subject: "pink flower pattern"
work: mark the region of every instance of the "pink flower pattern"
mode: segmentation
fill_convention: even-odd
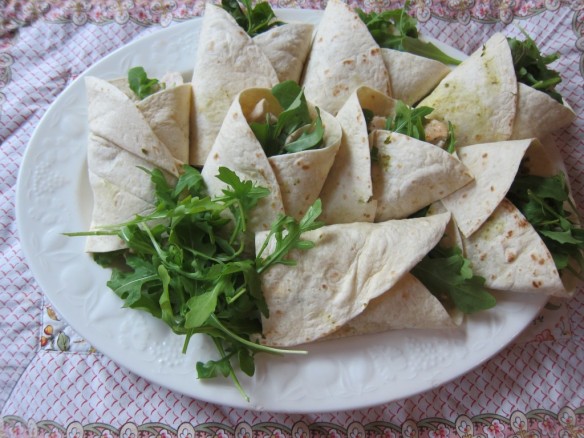
[[[498,419],[494,419],[490,425],[484,427],[483,430],[488,438],[505,438],[505,425],[501,423]]]

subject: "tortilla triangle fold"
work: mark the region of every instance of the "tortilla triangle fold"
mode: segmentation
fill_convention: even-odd
[[[497,33],[469,57],[451,71],[429,95],[417,105],[435,108],[427,118],[448,121],[454,125],[458,147],[479,143],[508,140],[512,134],[517,102],[517,83],[510,49],[507,40],[503,34]]]
[[[485,278],[485,286],[492,289],[516,292],[537,292],[549,295],[562,296],[569,296],[564,286],[555,265],[551,254],[535,230],[516,207],[508,199],[503,199],[489,218],[472,236],[463,239],[465,255],[471,262],[474,273]]]
[[[389,75],[381,54],[381,50],[360,18],[348,5],[339,0],[329,0],[315,35],[305,68],[302,84],[304,86],[307,99],[317,106],[335,115],[354,90],[361,86],[368,86],[389,96],[390,90]]]
[[[537,138],[543,140],[546,136],[571,124],[576,117],[574,111],[565,105],[561,104],[546,94],[522,83],[518,83],[518,95],[517,110],[513,128],[512,139],[516,139]]]
[[[391,289],[380,296],[372,300],[364,311],[348,322],[339,329],[331,334],[328,338],[335,338],[383,332],[388,330],[405,329],[413,329],[454,328],[460,323],[461,318],[453,319],[437,298],[433,296],[419,280],[411,274],[406,273]]]
[[[315,247],[306,251],[294,250],[289,256],[297,262],[296,266],[276,265],[261,275],[262,286],[271,317],[263,319],[263,343],[276,346],[290,346],[314,341],[332,333],[364,311],[370,302],[390,289],[435,246],[442,236],[450,217],[448,213],[426,218],[389,221],[381,223],[359,223],[331,225],[303,234],[303,238],[315,242]],[[268,233],[258,233],[256,237],[256,248],[260,247]]]
[[[102,226],[123,223],[138,214],[146,214],[154,208],[154,189],[149,174],[140,168],[150,169],[157,168],[162,170],[169,183],[173,183],[188,152],[188,129],[188,111],[179,114],[180,110],[190,106],[190,85],[168,88],[140,101],[126,92],[126,79],[109,82],[93,77],[86,77],[86,86],[89,104],[88,109],[89,134],[88,143],[88,175],[93,194],[93,208],[90,229],[95,230]],[[113,251],[125,247],[119,238],[108,236],[89,236],[86,241],[86,250],[92,252]],[[170,108],[179,103],[179,108]]]
[[[462,234],[467,237],[471,236],[487,219],[495,210],[499,204],[505,197],[514,180],[522,160],[529,147],[535,143],[533,139],[478,144],[461,148],[458,153],[462,162],[474,176],[474,180],[466,186],[442,199],[442,203],[452,214]]]
[[[190,165],[203,165],[228,110],[235,96],[244,89],[256,87],[271,87],[278,83],[278,76],[268,58],[261,49],[225,10],[218,6],[208,3],[205,10],[192,79],[194,98],[194,106],[191,127]]]
[[[445,76],[450,72],[450,68],[441,62],[406,52],[386,48],[382,48],[381,53],[385,64],[388,70],[391,86],[391,95],[394,99],[402,101],[408,105],[414,105],[432,91]]]
[[[362,108],[366,108],[381,116],[392,114],[394,107],[394,101],[385,95],[369,87],[360,87],[352,93],[339,112],[336,117],[343,131],[343,135],[338,153],[320,195],[323,206],[322,220],[327,224],[359,222],[373,222],[377,205],[373,197],[373,192],[371,178],[371,158],[367,127]]]
[[[287,80],[292,80],[299,83],[301,78],[303,68],[311,46],[314,25],[307,23],[287,23],[280,26],[273,27],[267,31],[253,37],[253,42],[260,47],[269,60],[276,72],[280,82]]]
[[[377,200],[376,221],[404,218],[452,193],[469,183],[473,179],[472,172],[455,156],[436,146],[399,133],[381,130],[376,130],[371,135],[371,147],[377,149],[377,160],[372,164],[371,175],[373,186],[373,198]]]

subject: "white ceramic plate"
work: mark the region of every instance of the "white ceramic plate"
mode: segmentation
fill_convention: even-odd
[[[295,412],[319,412],[360,408],[404,398],[429,390],[461,375],[497,353],[527,326],[546,301],[544,297],[532,295],[503,296],[496,308],[472,317],[459,329],[439,331],[407,330],[320,343],[308,347],[308,355],[279,357],[259,356],[255,378],[241,377],[242,384],[252,399],[248,404],[228,380],[198,381],[194,366],[197,361],[215,357],[214,346],[203,337],[193,337],[186,355],[181,354],[182,338],[172,334],[163,323],[137,311],[121,308],[121,301],[105,286],[110,272],[99,267],[84,251],[84,239],[65,237],[61,233],[86,230],[89,225],[92,201],[86,166],[87,111],[83,77],[87,75],[109,78],[125,75],[130,67],[142,65],[150,75],[157,78],[169,70],[187,72],[192,69],[202,20],[196,19],[155,33],[121,48],[96,64],[78,78],[56,99],[39,124],[30,142],[20,169],[16,201],[17,220],[23,250],[38,283],[62,316],[97,349],[131,371],[155,383],[198,399],[236,407],[261,410]],[[322,14],[315,11],[281,10],[277,12],[285,22],[295,20],[317,22]]]

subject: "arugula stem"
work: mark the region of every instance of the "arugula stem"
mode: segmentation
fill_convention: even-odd
[[[218,320],[215,314],[210,314],[208,321],[209,325],[219,330],[225,334],[230,338],[246,346],[255,351],[264,352],[274,354],[307,354],[307,352],[302,350],[288,350],[265,346],[261,344],[254,343],[239,336],[228,329]]]
[[[229,376],[238,390],[239,392],[248,403],[250,400],[249,396],[246,394],[237,377],[231,364],[229,359],[231,355],[227,355],[224,350],[221,340],[215,337],[212,337],[214,343],[221,357],[225,360],[228,365],[229,371]]]

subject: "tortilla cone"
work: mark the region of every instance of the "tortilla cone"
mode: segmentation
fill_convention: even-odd
[[[437,298],[433,296],[419,280],[411,274],[406,273],[391,289],[380,296],[372,300],[364,311],[348,322],[339,329],[328,336],[328,339],[383,332],[388,330],[403,329],[413,329],[454,328],[460,324],[462,318],[453,319]]]
[[[348,5],[339,0],[329,0],[315,35],[305,68],[302,84],[305,90],[307,99],[317,106],[335,115],[357,87],[368,86],[389,96],[390,90],[389,75],[381,54],[381,50],[360,18]]]
[[[148,169],[161,168],[170,184],[178,176],[182,162],[179,158],[186,156],[187,144],[183,142],[183,150],[168,147],[156,134],[154,129],[165,122],[158,119],[153,128],[149,123],[151,114],[172,115],[169,124],[177,126],[178,135],[168,134],[167,138],[181,137],[180,123],[175,123],[175,111],[159,105],[186,101],[180,95],[190,95],[190,86],[184,86],[177,90],[171,88],[158,93],[170,94],[168,98],[153,97],[137,102],[111,83],[94,77],[87,77],[85,81],[89,105],[88,110],[89,135],[88,148],[88,171],[94,195],[94,205],[90,230],[96,229],[102,226],[122,223],[139,213],[143,214],[154,207],[154,189],[149,176],[141,167]],[[119,239],[92,236],[86,240],[86,250],[92,252],[117,250],[123,247]],[[171,149],[175,151],[178,157],[173,156]],[[170,128],[165,134],[174,130]]]
[[[541,147],[536,140],[528,139],[480,144],[461,148],[458,153],[462,162],[474,176],[474,181],[457,191],[442,199],[442,203],[452,214],[462,234],[467,237],[471,236],[488,218],[494,211],[506,195],[514,180],[522,160],[530,146]]]
[[[286,213],[298,220],[302,218],[310,206],[317,200],[337,154],[341,143],[342,131],[339,123],[332,115],[321,109],[320,114],[324,129],[323,146],[317,149],[272,156],[268,158],[279,185]]]
[[[469,57],[451,71],[430,94],[417,105],[427,106],[435,109],[427,118],[451,122],[455,128],[457,146],[460,147],[472,144],[508,140],[512,135],[517,103],[517,83],[510,48],[504,35],[498,32]]]
[[[467,169],[465,165],[453,155],[436,146],[399,133],[381,130],[376,130],[371,135],[371,146],[377,149],[377,160],[372,164],[371,175],[373,186],[373,196],[377,203],[375,222],[404,218],[459,189],[472,181],[472,170]]]
[[[201,173],[211,196],[220,196],[227,185],[215,177],[219,172],[219,167],[226,167],[234,172],[243,180],[249,180],[258,186],[269,189],[269,195],[259,200],[248,225],[248,230],[251,234],[263,230],[268,230],[271,224],[279,215],[284,213],[283,201],[277,179],[259,141],[250,127],[246,117],[253,109],[258,100],[257,96],[267,96],[264,89],[249,89],[236,96],[227,114],[203,168]],[[280,108],[278,102],[271,95],[266,98],[270,111],[276,112]]]
[[[364,311],[369,302],[393,287],[440,239],[450,218],[449,213],[425,218],[390,221],[382,223],[360,223],[331,225],[303,234],[303,238],[315,242],[315,247],[307,251],[293,250],[289,256],[297,262],[296,266],[276,265],[261,275],[261,284],[271,316],[262,320],[263,334],[262,343],[275,346],[290,346],[314,341],[330,334]],[[262,232],[256,236],[256,248],[260,247],[267,234]]]
[[[518,95],[517,110],[513,127],[512,139],[537,138],[541,140],[551,133],[567,126],[575,120],[576,114],[568,107],[561,104],[546,94],[522,83],[518,83]]]
[[[349,98],[336,116],[343,131],[343,136],[340,147],[331,170],[320,195],[323,206],[323,212],[321,218],[326,224],[361,222],[373,222],[377,205],[376,201],[372,199],[373,195],[371,176],[371,162],[369,141],[366,123],[362,108],[366,108],[378,115],[386,117],[393,114],[395,101],[382,93],[368,87],[359,87]]]
[[[465,255],[471,262],[474,273],[485,278],[485,286],[492,289],[516,292],[537,292],[549,295],[560,296],[568,296],[554,263],[552,256],[544,243],[535,230],[516,207],[508,200],[504,199],[489,218],[472,236],[463,239]]]
[[[244,89],[256,87],[265,87],[270,88],[278,83],[278,76],[268,58],[261,49],[234,20],[229,13],[218,6],[208,3],[205,10],[192,81],[194,97],[194,106],[191,126],[190,164],[203,165],[220,129],[226,114],[235,96]]]
[[[450,72],[450,68],[441,62],[406,52],[386,48],[382,48],[381,53],[389,75],[391,87],[391,95],[394,99],[402,101],[408,105],[413,105],[430,93],[446,75]]]
[[[286,24],[272,28],[267,31],[253,37],[253,42],[260,47],[269,60],[276,72],[280,82],[287,80],[292,80],[299,83],[301,78],[303,67],[311,47],[312,37],[314,26],[308,23],[286,23]]]

